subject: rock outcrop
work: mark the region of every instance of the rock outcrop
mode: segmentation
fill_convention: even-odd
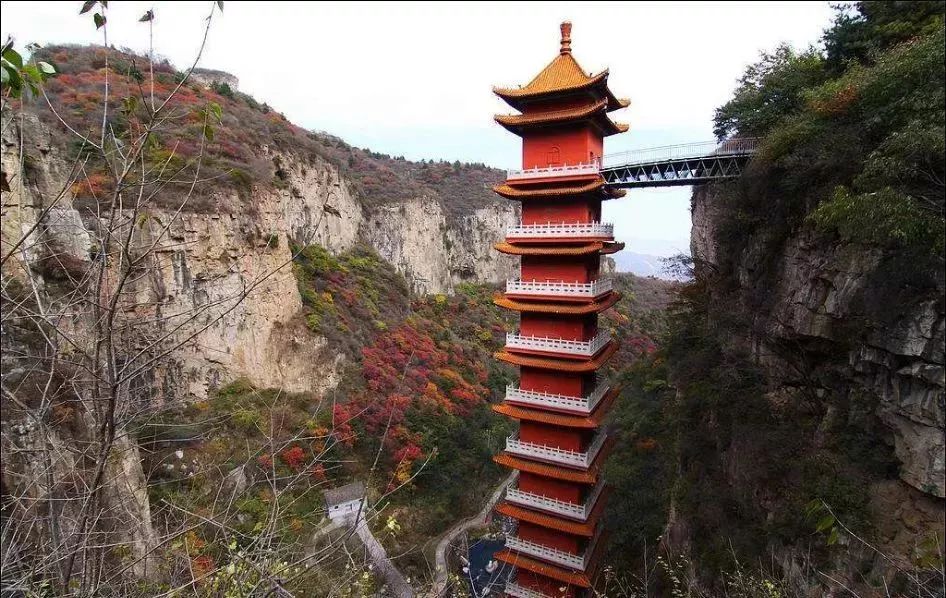
[[[885,423],[901,465],[900,477],[916,489],[941,498],[946,496],[946,466],[944,462],[946,417],[944,405],[944,352],[946,311],[941,288],[938,297],[934,294],[897,305],[895,317],[883,326],[872,326],[864,335],[850,333],[851,324],[865,317],[864,297],[875,294],[872,287],[886,283],[875,274],[886,256],[882,249],[829,242],[809,230],[790,237],[781,247],[773,267],[775,286],[766,286],[764,308],[753,311],[754,338],[744,340],[751,345],[760,362],[770,366],[774,376],[780,371],[778,352],[771,347],[776,343],[794,343],[801,348],[818,343],[830,344],[830,352],[846,353],[845,366],[822,373],[825,379],[833,376],[878,398],[877,416]],[[711,276],[720,261],[718,242],[720,215],[711,190],[702,189],[694,193],[693,208],[692,251],[704,276]],[[744,297],[757,292],[762,283],[758,265],[770,259],[766,254],[771,248],[763,237],[749,242],[748,250],[733,261],[734,269],[727,277],[739,287],[734,294]]]
[[[451,292],[457,283],[481,281],[498,282],[510,277],[515,269],[515,261],[492,250],[493,243],[504,235],[505,227],[519,218],[513,203],[497,204],[476,210],[451,225],[440,204],[429,197],[421,197],[412,201],[379,207],[367,217],[363,231],[365,240],[402,273],[411,285],[413,291],[420,293]]]
[[[843,243],[804,226],[778,238],[771,228],[761,227],[739,239],[737,255],[733,253],[733,234],[725,194],[742,192],[734,187],[703,187],[694,191],[691,248],[695,260],[697,277],[706,284],[715,304],[740,315],[746,327],[725,340],[736,350],[751,357],[765,374],[773,401],[805,400],[805,396],[835,396],[867,412],[850,421],[869,442],[889,445],[898,465],[899,480],[878,478],[865,489],[869,496],[880,548],[897,559],[908,559],[918,538],[943,525],[945,488],[944,467],[946,412],[944,405],[944,320],[946,313],[941,275],[936,288],[913,289],[901,295],[888,274],[894,250]],[[791,550],[781,546],[772,550],[786,563],[785,572],[793,568]],[[828,406],[824,424],[827,428],[836,412]],[[724,459],[739,460],[740,450],[729,450]],[[741,455],[756,451],[751,447],[742,447]],[[677,520],[670,527],[685,527],[686,522]]]
[[[214,84],[221,85],[227,85],[232,91],[236,91],[239,87],[239,79],[233,74],[216,69],[194,68],[190,74],[190,79],[206,87],[210,87]]]
[[[336,253],[350,249],[357,243],[368,243],[407,277],[416,293],[450,293],[459,282],[498,282],[512,275],[515,263],[492,251],[492,244],[518,216],[515,203],[499,201],[453,219],[436,199],[425,197],[367,208],[338,169],[322,159],[305,161],[263,148],[280,183],[272,188],[254,188],[248,203],[230,189],[199,190],[201,204],[213,206],[250,206],[246,208],[175,211],[157,208],[149,212],[150,226],[141,228],[141,242],[167,228],[153,256],[150,276],[137,279],[135,293],[149,295],[164,314],[204,311],[191,328],[205,328],[196,340],[175,351],[169,367],[155,374],[167,398],[203,399],[211,389],[243,376],[258,386],[320,393],[337,385],[343,360],[310,334],[296,316],[302,304],[291,269],[291,245],[319,244]],[[14,239],[37,223],[42,207],[67,184],[68,166],[52,145],[48,128],[31,117],[24,154],[30,157],[23,185],[16,184],[4,196],[3,238]],[[52,248],[60,260],[88,262],[92,243],[90,232],[95,224],[92,214],[75,209],[68,191],[35,229],[36,242],[26,245],[20,259],[35,268],[43,258],[34,247]],[[4,172],[19,173],[18,139],[11,129],[3,140]]]
[[[200,188],[182,210],[156,203],[119,226],[129,254],[140,261],[124,287],[117,322],[137,322],[122,333],[130,355],[143,348],[161,356],[129,385],[137,388],[120,407],[118,433],[106,459],[100,500],[111,519],[96,523],[110,534],[128,574],[139,580],[162,575],[152,555],[156,540],[138,446],[127,425],[153,408],[208,399],[216,389],[242,377],[257,387],[321,395],[339,385],[347,357],[305,326],[301,296],[292,269],[292,248],[317,244],[336,254],[367,243],[407,277],[416,293],[449,293],[461,282],[497,282],[511,275],[514,263],[496,255],[491,245],[518,216],[514,204],[500,200],[462,213],[451,213],[436,199],[424,196],[397,203],[369,203],[352,191],[354,186],[330,161],[310,156],[306,159],[263,146],[260,154],[272,164],[272,184],[241,189],[225,186]],[[31,297],[54,304],[92,268],[106,219],[73,197],[69,164],[44,123],[27,113],[22,140],[15,125],[3,130],[2,161],[11,189],[2,193],[2,249],[12,257],[4,263],[4,284],[19,285]],[[29,411],[6,412],[3,422],[3,453],[23,456],[4,464],[4,497],[20,497],[25,522],[49,515],[42,510],[62,488],[46,479],[71,479],[79,469],[72,456],[105,426],[79,416],[66,402],[55,415],[60,428],[70,417],[82,420],[74,437],[39,432]],[[24,330],[12,331],[4,316],[3,382],[21,388],[32,367],[22,356],[40,356],[47,347]],[[60,310],[59,322],[68,335],[94,343],[91,309]],[[78,530],[62,528],[40,542],[48,546]],[[96,293],[84,289],[75,305],[88,306]],[[78,486],[87,487],[96,472],[86,471]],[[75,385],[76,394],[66,401],[86,401],[83,391]],[[62,518],[67,523],[77,518],[63,507]],[[49,411],[46,395],[33,402]],[[104,278],[117,277],[118,271],[108,270]],[[50,464],[37,455],[54,455]]]

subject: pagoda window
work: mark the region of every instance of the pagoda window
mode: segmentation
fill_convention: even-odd
[[[561,159],[560,154],[560,150],[558,146],[553,146],[547,153],[547,158],[548,166],[555,166],[560,164]]]

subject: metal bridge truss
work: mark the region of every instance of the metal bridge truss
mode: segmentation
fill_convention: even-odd
[[[633,188],[692,185],[739,177],[749,159],[748,155],[742,156],[712,156],[673,160],[657,163],[620,166],[602,169],[601,173],[608,186],[619,188]]]
[[[713,141],[638,150],[605,156],[600,172],[608,186],[619,188],[632,188],[693,185],[739,177],[757,148],[758,140],[753,137],[726,141],[720,144]]]

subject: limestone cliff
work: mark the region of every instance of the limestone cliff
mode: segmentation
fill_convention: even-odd
[[[941,498],[946,496],[944,428],[946,424],[944,401],[944,347],[946,310],[942,295],[943,289],[901,302],[885,325],[872,325],[861,336],[850,332],[850,322],[864,318],[864,301],[879,294],[876,287],[896,283],[877,275],[883,262],[890,257],[882,249],[835,242],[807,229],[786,239],[775,256],[766,255],[773,249],[771,241],[762,235],[748,242],[748,248],[741,256],[727,256],[733,270],[727,270],[727,282],[737,286],[728,292],[742,297],[747,306],[749,294],[759,296],[759,286],[769,280],[760,274],[760,263],[774,259],[771,278],[778,283],[766,287],[764,304],[752,313],[754,337],[738,340],[748,343],[759,361],[768,366],[775,379],[790,377],[780,365],[778,344],[794,343],[814,358],[836,351],[844,355],[841,366],[824,359],[811,368],[824,378],[833,378],[878,398],[876,414],[887,428],[887,436],[901,464],[900,475],[903,481],[923,492]],[[693,193],[692,253],[698,258],[698,271],[709,279],[720,266],[719,198],[711,187]],[[817,347],[821,342],[830,348]]]
[[[462,281],[499,282],[512,274],[514,263],[493,252],[490,246],[518,216],[513,203],[499,201],[451,218],[437,198],[426,196],[372,205],[354,191],[351,181],[325,159],[306,160],[263,146],[262,156],[280,178],[280,186],[255,186],[248,201],[231,188],[198,189],[194,202],[215,205],[217,209],[184,211],[156,208],[150,212],[151,221],[170,230],[155,252],[150,276],[137,281],[135,291],[151,295],[164,314],[183,313],[213,304],[194,326],[208,325],[195,341],[174,352],[170,367],[155,374],[168,398],[202,399],[212,389],[242,376],[259,386],[320,393],[336,385],[343,358],[323,341],[313,340],[297,316],[302,303],[290,268],[290,245],[320,244],[333,252],[345,251],[360,242],[368,243],[407,277],[416,293],[448,293]],[[4,172],[24,172],[23,185],[16,183],[3,196],[3,235],[8,240],[34,225],[42,207],[67,184],[69,166],[53,142],[50,130],[36,119],[29,119],[24,151],[29,167],[19,164],[19,139],[14,129],[3,133]],[[75,207],[68,192],[38,225],[36,233],[43,241],[29,246],[55,246],[57,253],[79,263],[90,260],[92,214]],[[38,270],[42,256],[25,251],[20,259]],[[253,287],[244,300],[233,300],[242,290]]]
[[[369,213],[363,227],[363,239],[376,249],[380,255],[395,266],[411,284],[414,291],[419,293],[450,292],[457,283],[479,281],[498,282],[510,277],[514,271],[516,261],[493,250],[493,243],[504,236],[505,227],[519,218],[512,203],[498,203],[477,209],[451,225],[440,203],[428,197],[421,197],[407,202],[381,206]]]
[[[793,434],[800,446],[831,447],[847,441],[829,437],[840,426],[871,450],[888,451],[893,461],[892,473],[868,475],[868,487],[855,490],[866,494],[877,546],[902,564],[915,557],[916,544],[944,523],[944,433],[946,418],[944,403],[944,308],[942,272],[930,288],[908,285],[896,271],[902,257],[896,250],[844,242],[804,226],[781,232],[777,223],[745,233],[732,223],[737,211],[731,198],[747,192],[745,185],[697,188],[692,197],[693,221],[691,244],[697,278],[711,296],[709,315],[720,329],[729,331],[722,343],[734,354],[746,355],[762,371],[770,413],[779,413],[786,403],[810,405],[804,408],[822,418],[817,432],[808,438],[800,428]],[[736,493],[755,497],[754,507],[769,512],[770,519],[781,504],[762,487],[745,488],[753,483],[743,476],[754,456],[766,453],[765,442],[745,438],[720,447],[720,458]],[[772,548],[784,571],[798,573],[804,557],[792,547]],[[670,530],[680,545],[686,544],[686,515],[675,511]],[[843,467],[862,468],[855,457],[839,457]],[[890,563],[874,562],[882,570]]]
[[[137,580],[160,577],[164,568],[152,557],[156,539],[141,459],[132,428],[149,413],[168,405],[200,402],[212,397],[215,390],[241,377],[257,387],[321,396],[338,385],[346,367],[346,351],[307,326],[298,284],[292,270],[292,248],[316,244],[333,253],[347,252],[357,244],[369,244],[410,280],[415,293],[450,293],[460,282],[497,282],[512,274],[513,262],[496,257],[491,245],[518,216],[513,203],[497,200],[450,210],[436,194],[374,202],[350,177],[359,174],[318,156],[262,144],[256,158],[269,169],[260,175],[274,184],[201,186],[185,201],[186,188],[140,212],[134,220],[119,213],[120,238],[129,255],[144,257],[126,284],[115,330],[123,330],[122,321],[137,321],[123,348],[166,353],[134,381],[134,400],[122,404],[98,499],[109,516],[97,518],[113,544],[122,545],[123,568]],[[5,290],[26,289],[25,300],[56,305],[59,329],[66,338],[92,341],[93,319],[88,292],[75,310],[64,309],[76,280],[93,289],[86,277],[101,246],[106,217],[77,195],[71,165],[54,128],[29,113],[2,132],[3,179],[11,185],[2,195],[2,243],[4,255],[14,249],[3,265]],[[4,500],[16,495],[22,521],[48,516],[49,498],[64,491],[54,480],[78,478],[77,447],[85,446],[101,427],[65,400],[50,407],[45,394],[33,399],[31,373],[47,345],[4,311],[3,380],[54,422],[55,432],[35,425],[30,411],[3,410],[3,453],[16,456],[5,463],[3,478]],[[56,513],[66,523],[53,525],[42,541],[19,536],[10,542],[13,552],[81,533],[69,523],[81,519],[77,500]],[[52,376],[37,388],[66,393]],[[93,393],[74,387],[79,401]],[[87,470],[87,479],[74,485],[84,487],[96,474]],[[118,277],[114,265],[104,278]]]

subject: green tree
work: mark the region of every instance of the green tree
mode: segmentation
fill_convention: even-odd
[[[826,33],[824,39],[827,63],[832,72],[839,73],[855,62],[866,63],[878,52],[914,38],[932,33],[941,25],[946,9],[946,1],[912,0],[882,1],[872,0],[854,3],[853,9],[843,5],[838,8],[833,25]]]
[[[714,133],[721,140],[736,134],[751,136],[764,135],[789,114],[799,111],[804,105],[804,91],[823,82],[826,77],[822,56],[812,49],[799,54],[786,45],[781,45],[773,52],[763,54],[759,62],[748,67],[739,81],[739,86],[732,99],[716,111]]]

